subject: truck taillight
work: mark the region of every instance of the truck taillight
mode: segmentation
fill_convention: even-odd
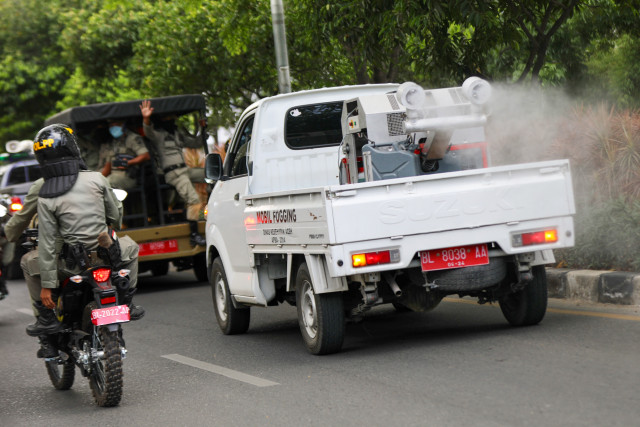
[[[544,230],[532,232],[517,234],[513,236],[513,246],[518,247],[523,246],[527,246],[543,244],[548,243],[553,243],[558,241],[557,230],[555,229],[550,229],[548,230]]]
[[[98,283],[102,283],[107,281],[108,280],[109,280],[111,274],[111,270],[107,268],[101,268],[93,271],[93,276],[94,280]]]
[[[400,260],[400,252],[397,248],[393,250],[386,250],[374,252],[370,252],[357,254],[352,254],[352,265],[354,268],[367,266],[397,262]]]

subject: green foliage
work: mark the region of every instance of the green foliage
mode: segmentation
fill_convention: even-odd
[[[607,99],[624,108],[640,108],[640,39],[625,34],[609,42],[607,47],[596,48],[594,54],[586,62],[591,80],[592,87],[596,88],[594,95]]]
[[[0,141],[32,138],[44,119],[53,108],[63,83],[69,75],[69,69],[61,59],[59,49],[50,40],[55,40],[62,27],[58,12],[57,2],[43,3],[36,0],[5,0],[0,3]]]
[[[580,206],[575,222],[576,236],[575,247],[555,252],[556,257],[561,263],[560,265],[571,268],[630,271],[640,271],[640,202],[636,200],[626,200],[622,198],[617,198],[606,203],[590,206]]]
[[[602,105],[598,107],[580,107],[575,110],[573,116],[566,121],[553,150],[557,156],[569,158],[571,162],[576,196],[576,215],[575,219],[576,243],[574,248],[557,252],[557,256],[567,267],[627,270],[640,271],[640,191],[640,111],[616,111]]]
[[[496,80],[540,79],[544,86],[568,84],[576,91],[585,84],[594,82],[596,96],[627,106],[638,105],[639,8],[636,0],[590,0],[514,2],[510,0],[344,0],[338,3],[326,0],[292,0],[285,2],[288,49],[293,90],[332,85],[413,80],[428,86],[456,85],[472,74]],[[205,93],[210,110],[210,125],[231,125],[240,110],[259,98],[277,93],[277,78],[269,2],[248,0],[127,1],[123,0],[1,0],[0,5],[0,124],[0,137],[6,140],[31,137],[47,115],[75,105],[183,93]]]

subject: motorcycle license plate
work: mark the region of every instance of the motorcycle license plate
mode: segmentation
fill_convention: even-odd
[[[153,242],[141,243],[139,245],[139,257],[144,256],[176,252],[178,251],[178,243],[176,239],[172,239],[170,240],[166,240]]]
[[[120,323],[126,322],[130,321],[130,317],[129,308],[127,305],[121,305],[117,306],[103,308],[100,308],[92,310],[91,315],[91,320],[94,325],[99,326],[107,324]]]
[[[465,267],[489,264],[489,257],[486,243],[485,244],[472,245],[438,249],[420,252],[420,256],[422,271],[431,271]]]

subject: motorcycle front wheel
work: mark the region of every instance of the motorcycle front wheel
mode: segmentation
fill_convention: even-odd
[[[117,331],[110,331],[107,327],[101,326],[94,332],[93,343],[93,348],[99,352],[103,352],[103,357],[96,359],[92,365],[91,373],[89,377],[90,387],[97,405],[103,407],[108,407],[117,406],[121,400],[123,383],[122,358]]]

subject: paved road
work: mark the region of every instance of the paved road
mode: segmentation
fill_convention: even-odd
[[[508,327],[497,306],[480,306],[468,300],[448,299],[430,313],[396,314],[392,308],[381,307],[370,312],[364,323],[348,325],[344,349],[340,354],[320,357],[310,356],[303,347],[292,306],[253,310],[250,331],[243,336],[223,337],[214,321],[209,286],[195,282],[191,273],[173,273],[161,279],[141,278],[141,292],[136,301],[145,306],[148,314],[143,320],[126,325],[125,336],[129,353],[124,365],[125,394],[119,408],[96,408],[87,381],[78,374],[71,391],[55,391],[49,382],[42,360],[35,359],[36,340],[25,335],[24,328],[30,321],[24,282],[11,281],[9,298],[0,302],[0,424],[8,426],[36,425],[65,426],[181,425],[188,426],[300,425],[407,426],[525,426],[638,425],[640,417],[640,307],[575,306],[555,299],[541,325],[522,329]]]

